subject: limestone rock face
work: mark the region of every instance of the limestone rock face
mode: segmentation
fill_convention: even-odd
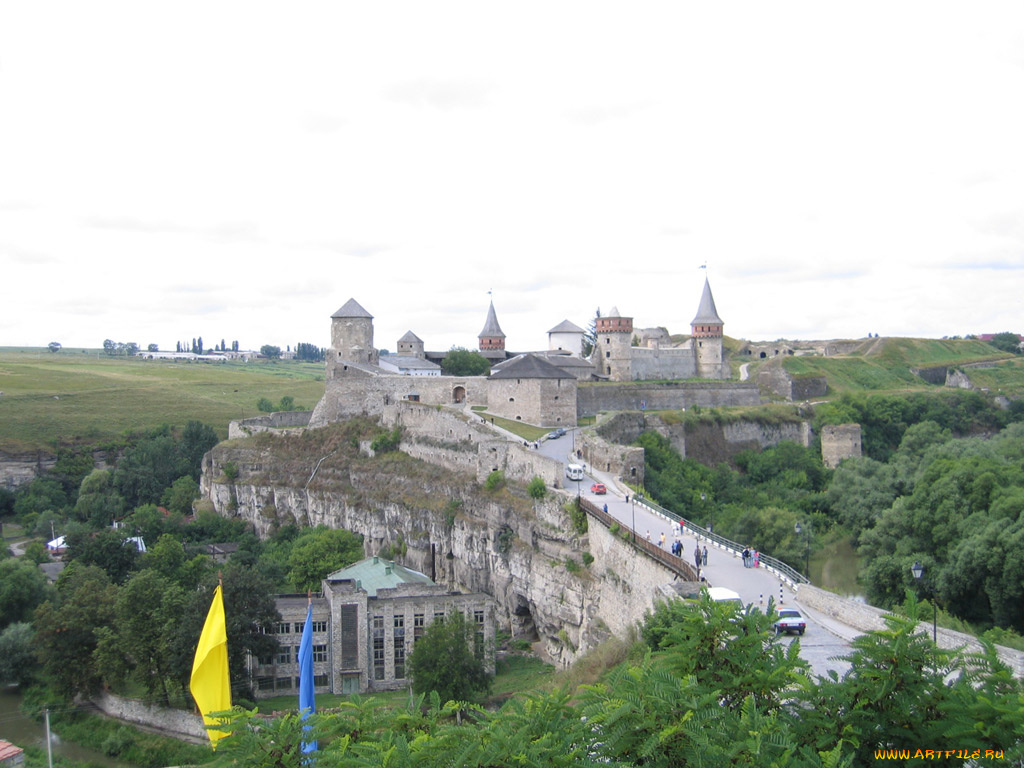
[[[536,503],[517,485],[489,493],[472,477],[420,461],[397,451],[370,457],[357,450],[360,440],[351,422],[295,435],[264,435],[221,443],[205,456],[201,486],[204,497],[218,514],[246,519],[263,538],[285,524],[344,528],[363,535],[366,555],[392,552],[396,560],[460,591],[489,593],[497,600],[499,624],[514,637],[543,640],[548,654],[557,663],[568,664],[582,652],[639,619],[651,608],[656,587],[673,577],[654,563],[637,566],[622,540],[592,520],[590,534],[577,535],[563,506],[568,497],[553,491]],[[589,568],[583,564],[583,553],[591,550],[594,559]]]

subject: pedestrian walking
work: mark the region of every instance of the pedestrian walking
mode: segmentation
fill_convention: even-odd
[[[665,543],[666,537],[664,532],[663,531],[660,535],[659,542],[659,548],[663,548]]]
[[[754,549],[753,554],[753,567],[759,567],[759,560],[760,556],[758,551]]]
[[[708,551],[705,545],[702,550],[702,565],[706,567],[708,562]]]
[[[742,552],[743,566],[749,568],[750,566],[750,551],[748,547],[745,547]]]
[[[646,539],[649,543],[651,539],[651,534],[649,528],[646,533]]]
[[[695,545],[694,554],[695,565],[699,573],[702,562],[702,558],[701,553],[699,546]]]

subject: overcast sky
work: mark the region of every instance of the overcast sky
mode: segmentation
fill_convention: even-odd
[[[329,315],[352,297],[375,316],[376,346],[390,349],[410,329],[432,349],[476,345],[492,292],[509,349],[543,349],[548,330],[566,318],[585,328],[597,307],[635,317],[635,325],[688,333],[707,274],[728,335],[751,339],[959,335],[1024,329],[1024,3],[860,2],[853,3],[523,2],[18,2],[0,4],[0,346],[100,346],[105,338],[173,349],[176,339],[239,340],[242,347],[329,342]]]

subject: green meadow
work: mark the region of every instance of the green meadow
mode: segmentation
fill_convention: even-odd
[[[129,433],[145,431],[166,424],[175,427],[194,419],[206,422],[225,438],[229,421],[258,415],[257,400],[263,396],[276,404],[283,396],[292,396],[296,406],[312,410],[324,392],[324,364],[277,361],[203,363],[106,356],[101,350],[66,349],[53,354],[46,349],[0,348],[0,452],[15,454],[38,451],[50,453],[63,446],[113,444]]]

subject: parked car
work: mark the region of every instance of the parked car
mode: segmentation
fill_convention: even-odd
[[[591,487],[591,491],[593,494],[602,495],[608,493],[605,484],[601,483],[594,483]]]
[[[547,439],[557,439],[566,434],[566,430],[563,428],[558,428],[547,434]]]
[[[803,635],[806,628],[806,622],[798,610],[790,608],[783,608],[778,611],[778,617],[773,626],[777,634],[795,632],[799,635]]]

